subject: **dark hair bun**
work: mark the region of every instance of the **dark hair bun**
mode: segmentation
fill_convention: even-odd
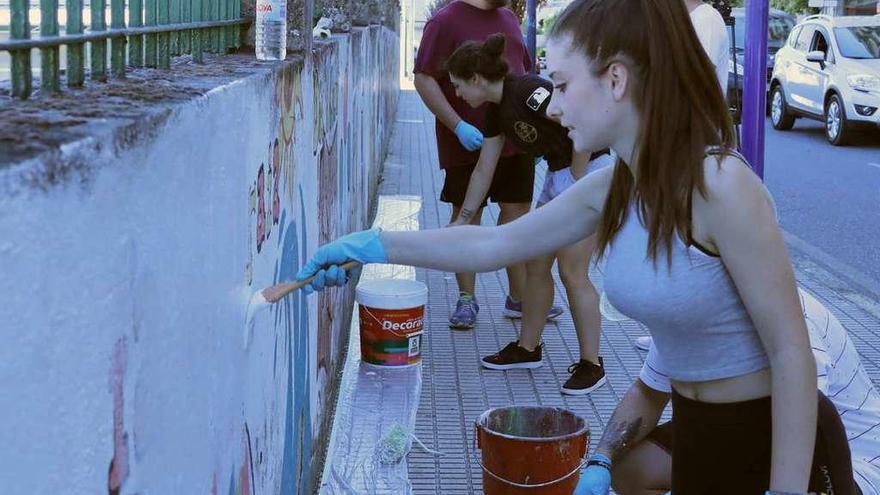
[[[502,80],[508,73],[509,68],[504,56],[506,38],[503,34],[497,33],[490,36],[483,42],[473,41],[466,41],[457,48],[445,63],[446,69],[454,76],[463,79],[468,80],[478,74],[491,81]]]
[[[504,34],[500,33],[496,33],[489,36],[484,43],[483,48],[484,53],[492,57],[499,57],[504,53],[506,41]]]

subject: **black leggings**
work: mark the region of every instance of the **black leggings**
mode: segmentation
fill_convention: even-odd
[[[769,488],[771,464],[771,398],[765,398],[729,404],[715,404],[699,402],[682,397],[673,390],[672,495],[728,494],[735,495],[762,495]],[[818,425],[809,488],[811,492],[841,495],[854,495],[859,493],[853,478],[851,459],[845,430],[833,403],[820,392],[818,399]]]

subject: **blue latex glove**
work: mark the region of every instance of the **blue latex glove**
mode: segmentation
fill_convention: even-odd
[[[610,490],[611,482],[611,473],[607,468],[597,465],[590,465],[582,474],[579,482],[575,490],[574,495],[608,495]],[[600,454],[595,454],[590,458],[603,461],[611,466],[611,461],[607,456]]]
[[[311,258],[297,274],[296,279],[303,280],[315,275],[314,281],[302,289],[308,294],[322,290],[327,287],[344,285],[351,276],[338,266],[352,260],[362,263],[384,263],[388,261],[385,249],[381,242],[378,229],[371,229],[350,234],[342,237],[319,248]]]
[[[483,141],[483,133],[477,128],[463,120],[461,120],[457,125],[454,131],[460,142],[468,151],[474,151],[481,148]]]

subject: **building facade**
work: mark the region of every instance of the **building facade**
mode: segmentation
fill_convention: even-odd
[[[810,0],[810,6],[820,8],[823,14],[840,16],[845,15],[873,15],[878,13],[878,0]]]

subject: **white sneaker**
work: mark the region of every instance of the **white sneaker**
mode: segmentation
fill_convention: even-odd
[[[635,347],[640,350],[644,351],[648,351],[652,344],[652,337],[648,336],[637,337],[635,344]]]

